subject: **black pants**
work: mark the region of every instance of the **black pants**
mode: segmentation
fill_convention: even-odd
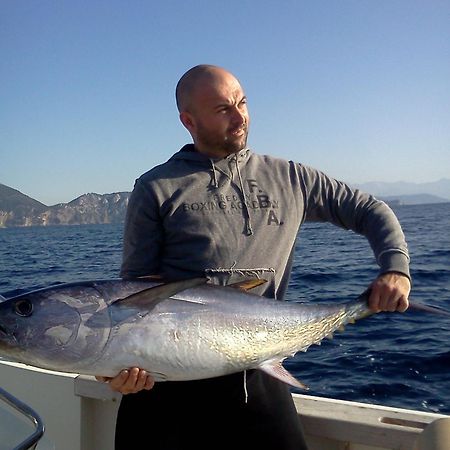
[[[152,390],[124,396],[119,409],[116,428],[116,450],[185,450],[190,449],[203,450],[220,449],[235,450],[256,448],[260,450],[307,450],[302,429],[289,390],[286,385],[260,371],[247,371],[247,388],[248,398],[246,403],[243,373],[211,379],[185,382],[165,382],[157,383]]]

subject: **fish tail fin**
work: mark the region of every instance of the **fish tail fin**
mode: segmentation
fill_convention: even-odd
[[[433,306],[425,304],[421,304],[413,302],[410,302],[408,309],[408,311],[414,311],[430,313],[440,315],[446,316],[450,317],[450,312],[447,310],[443,308],[435,306]]]

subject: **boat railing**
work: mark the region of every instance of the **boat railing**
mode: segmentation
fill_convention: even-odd
[[[0,400],[1,400],[24,416],[30,421],[31,421],[34,427],[34,431],[24,440],[13,448],[13,450],[35,450],[39,440],[44,436],[45,427],[43,422],[39,415],[29,406],[5,390],[0,387]]]

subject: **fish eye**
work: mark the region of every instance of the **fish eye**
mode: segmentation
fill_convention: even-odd
[[[24,300],[18,300],[14,305],[14,309],[16,314],[22,317],[30,317],[33,311],[33,307],[32,303],[28,300],[22,299]]]

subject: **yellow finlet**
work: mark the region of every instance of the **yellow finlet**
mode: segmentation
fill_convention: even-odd
[[[246,291],[253,289],[267,282],[267,280],[258,278],[252,278],[250,279],[249,279],[230,284],[230,285],[227,286]]]

